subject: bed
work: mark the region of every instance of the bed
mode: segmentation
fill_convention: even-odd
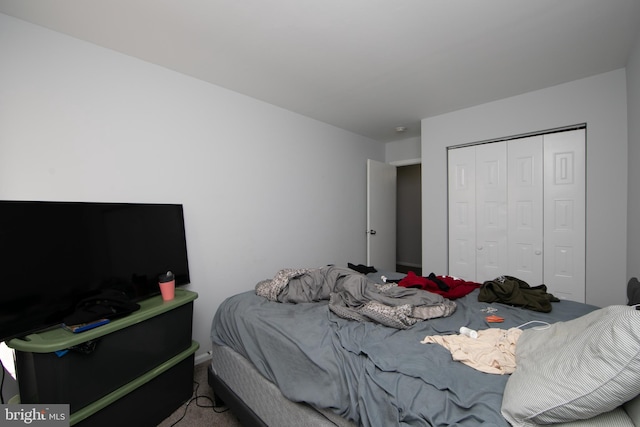
[[[209,370],[209,383],[217,397],[231,408],[244,426],[482,426],[536,425],[540,422],[574,419],[588,415],[588,420],[563,423],[572,426],[640,426],[640,387],[640,312],[625,306],[613,314],[597,307],[569,301],[554,302],[551,312],[539,312],[503,304],[478,302],[479,288],[455,300],[455,310],[445,315],[422,319],[411,325],[395,327],[376,321],[357,320],[335,308],[335,301],[312,295],[309,302],[279,302],[257,295],[255,290],[234,295],[223,302],[214,315],[211,332],[212,358]],[[523,331],[517,344],[518,367],[513,374],[490,374],[453,359],[451,350],[440,344],[423,342],[426,337],[457,336],[461,326],[480,332],[498,328],[506,331],[518,327]],[[598,371],[603,350],[608,351],[604,375],[611,381],[610,369],[625,373],[623,380],[612,385],[593,378],[585,380],[568,369],[557,371],[558,367],[581,365],[590,372]],[[366,274],[367,286],[385,287],[405,276],[392,271]],[[563,387],[573,387],[576,382],[601,394],[579,391],[580,395],[560,406],[555,403],[570,394]],[[554,341],[568,343],[577,335],[585,338],[574,343],[558,345],[559,351],[547,346]],[[503,317],[504,323],[487,323],[488,314]],[[536,329],[546,324],[552,325],[544,329]],[[521,347],[528,352],[519,355]],[[365,276],[352,270],[352,275]],[[613,327],[616,334],[607,332]]]

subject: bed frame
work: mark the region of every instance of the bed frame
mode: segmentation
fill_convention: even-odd
[[[268,427],[252,409],[221,379],[214,373],[211,365],[208,366],[208,382],[214,394],[214,406],[226,406],[232,411],[244,427]]]
[[[247,359],[227,346],[212,345],[212,359],[208,369],[208,382],[214,393],[214,402],[216,406],[227,406],[234,414],[244,427],[265,427],[269,426],[288,427],[355,427],[355,424],[328,410],[317,410],[309,405],[293,402],[283,396],[278,387],[266,379],[259,373]]]

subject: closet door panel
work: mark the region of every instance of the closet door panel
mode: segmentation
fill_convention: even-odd
[[[465,147],[448,151],[448,170],[449,200],[448,204],[449,220],[449,274],[458,277],[468,280],[475,280],[476,261],[475,246],[476,225],[475,190],[475,147]]]
[[[480,283],[504,275],[507,269],[507,160],[506,141],[476,146],[476,204],[477,208],[476,217],[476,281]]]
[[[544,184],[544,201],[545,205],[544,230],[545,243],[544,252],[544,281],[550,292],[559,298],[585,302],[585,234],[586,230],[585,199],[586,184],[585,165],[585,130],[577,130],[545,135],[544,140],[545,173]]]
[[[543,283],[543,136],[538,136],[509,141],[507,146],[508,156],[508,253],[508,263],[507,274],[520,278],[533,287]]]

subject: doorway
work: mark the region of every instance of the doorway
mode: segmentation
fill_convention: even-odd
[[[404,273],[412,271],[417,275],[422,276],[422,218],[421,163],[397,167],[396,226],[396,271]]]

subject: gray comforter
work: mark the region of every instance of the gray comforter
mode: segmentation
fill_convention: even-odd
[[[508,376],[482,373],[453,360],[448,350],[438,344],[420,344],[424,336],[456,333],[462,325],[478,330],[490,327],[484,320],[486,307],[498,308],[497,314],[506,319],[499,328],[515,327],[531,320],[552,322],[574,318],[593,310],[592,306],[566,301],[554,303],[552,313],[538,313],[495,303],[478,303],[478,290],[457,300],[458,308],[451,316],[422,321],[407,329],[390,328],[373,322],[360,322],[342,318],[329,309],[329,301],[290,303],[273,302],[250,291],[228,298],[218,309],[213,320],[211,337],[214,344],[229,346],[247,358],[265,378],[276,384],[288,399],[298,402],[305,402],[317,408],[326,408],[363,426],[509,426],[500,413],[502,395]]]
[[[361,321],[374,321],[390,327],[405,329],[422,320],[449,316],[456,310],[456,303],[439,295],[418,289],[401,287],[393,283],[380,284],[350,269],[333,266],[312,269],[284,269],[277,272],[273,279],[259,282],[256,286],[256,294],[273,301],[285,303],[297,303],[318,302],[324,300],[329,300],[329,309],[340,317]]]

